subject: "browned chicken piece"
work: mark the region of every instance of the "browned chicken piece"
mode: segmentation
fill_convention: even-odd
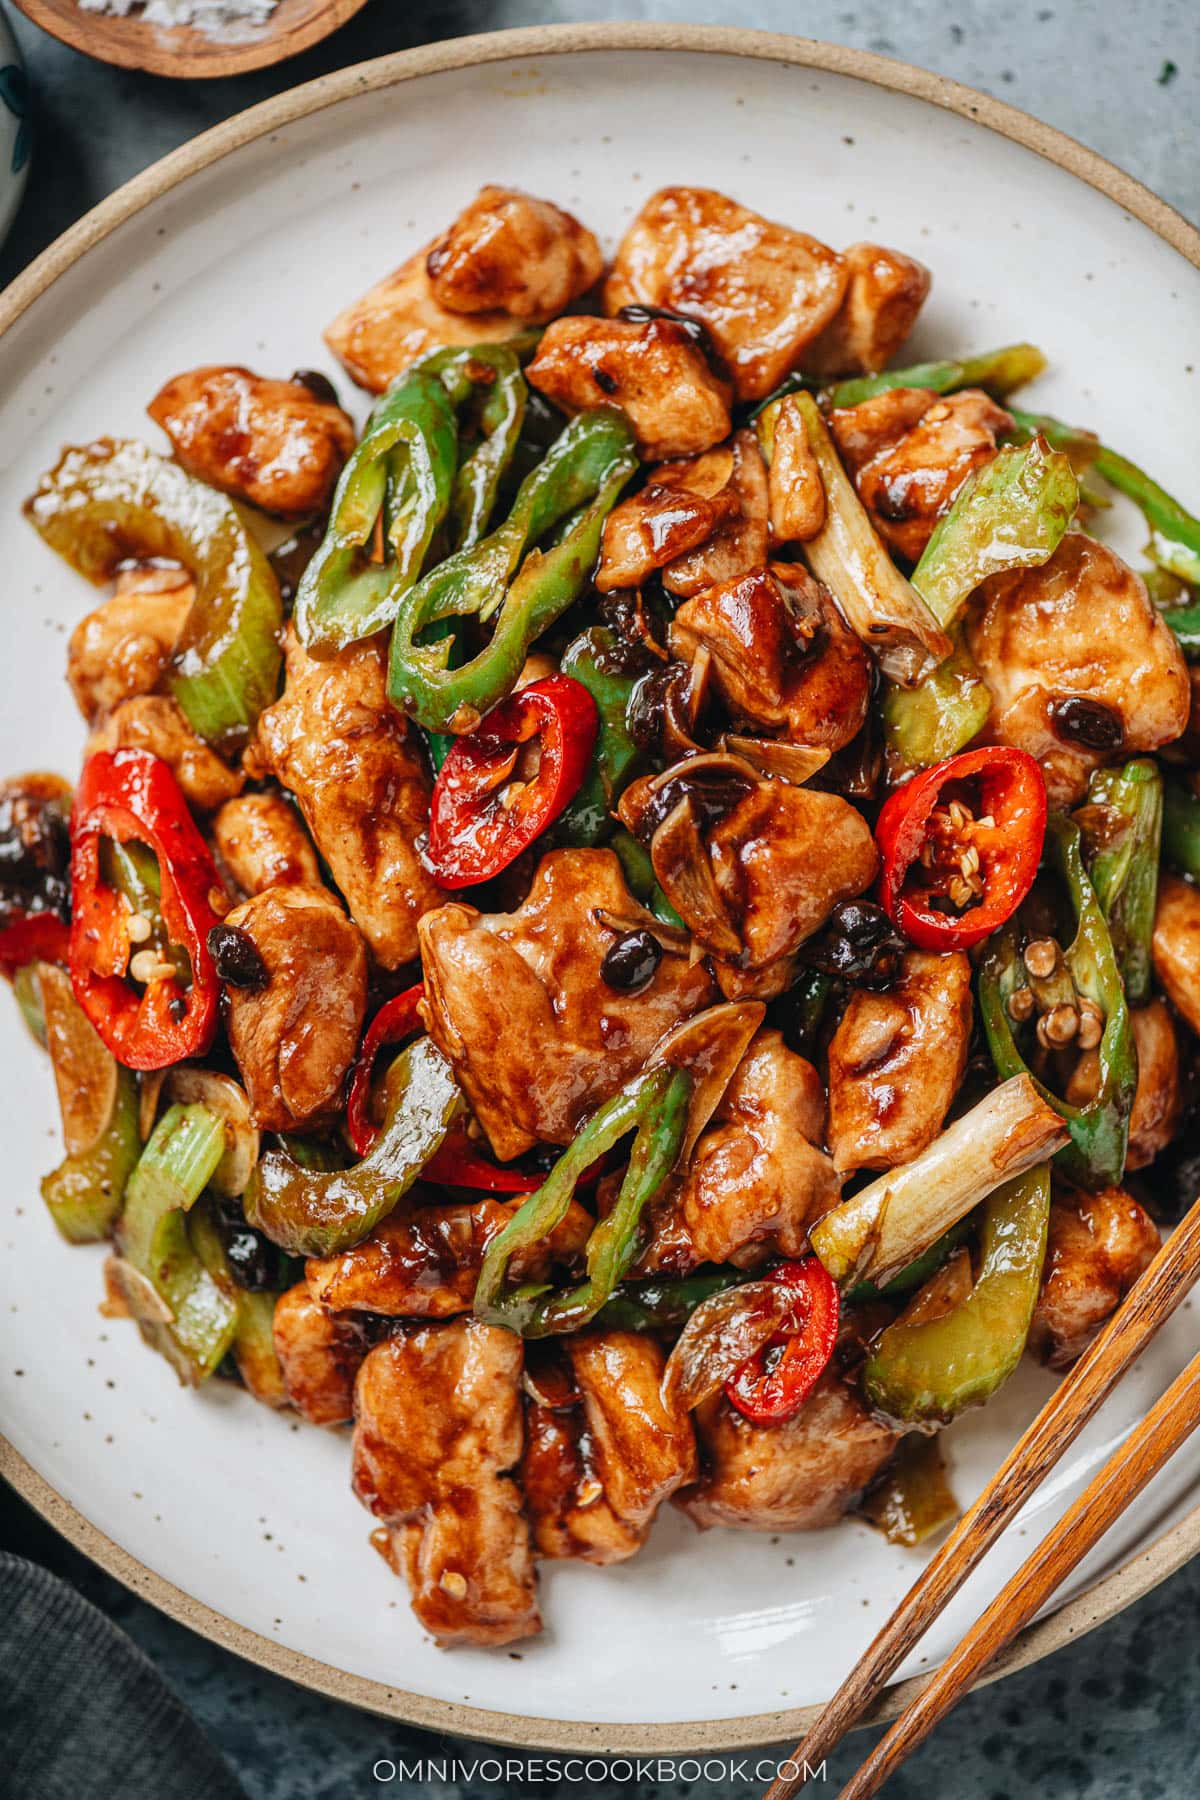
[[[1079,798],[1094,767],[1168,744],[1185,730],[1190,702],[1187,669],[1176,638],[1149,599],[1144,583],[1112,549],[1081,533],[1070,532],[1045,566],[988,578],[972,601],[967,628],[968,646],[993,698],[985,739],[1025,749],[1041,762],[1052,804],[1061,805]]]
[[[417,953],[417,923],[423,913],[440,904],[445,896],[422,864],[416,840],[427,830],[431,784],[425,760],[412,728],[386,699],[386,638],[377,637],[357,642],[326,661],[311,659],[290,630],[286,642],[286,684],[282,698],[264,712],[246,764],[256,773],[271,773],[296,796],[312,837],[377,961],[391,970],[413,960]]]
[[[1130,1119],[1126,1167],[1132,1171],[1147,1166],[1174,1137],[1179,1123],[1181,1108],[1179,1053],[1176,1029],[1167,1005],[1159,998],[1129,1012],[1137,1048],[1138,1078]],[[1098,1092],[1100,1075],[1098,1050],[1090,1050],[1081,1055],[1068,1083],[1065,1096],[1070,1104],[1087,1105]]]
[[[702,1528],[716,1525],[766,1532],[814,1529],[835,1523],[882,1468],[898,1441],[897,1435],[871,1416],[856,1392],[840,1376],[828,1369],[798,1413],[787,1422],[767,1427],[752,1425],[719,1394],[704,1402],[694,1415],[701,1453],[702,1473],[697,1484],[678,1495],[675,1502]]]
[[[693,455],[706,450],[727,436],[730,429],[730,389],[716,374],[683,323],[654,317],[643,321],[570,316],[554,320],[543,334],[535,356],[525,371],[529,384],[569,414],[608,404],[621,408],[629,418],[643,460]]]
[[[789,741],[836,751],[851,741],[866,721],[872,678],[868,652],[845,624],[825,589],[799,565],[776,564],[707,590],[679,606],[669,633],[673,655],[690,662],[701,647],[711,653],[711,682],[736,721],[753,730],[781,735]]]
[[[766,467],[754,433],[748,429],[735,433],[728,451],[711,452],[713,457],[730,455],[729,476],[724,490],[732,504],[708,541],[663,565],[662,576],[663,586],[672,594],[687,597],[765,564],[768,551],[768,492]]]
[[[242,893],[253,896],[275,886],[298,884],[314,887],[322,886],[317,856],[293,806],[278,794],[253,792],[226,802],[212,820],[213,838],[222,863]]]
[[[899,978],[883,992],[855,989],[829,1045],[829,1143],[835,1165],[842,1174],[862,1168],[885,1170],[913,1160],[937,1138],[966,1068],[972,1024],[971,965],[965,953],[929,954],[910,950],[903,958]]]
[[[1200,1034],[1200,890],[1176,876],[1163,872],[1160,876],[1152,949],[1155,976],[1170,1001],[1193,1032]]]
[[[305,1278],[315,1299],[333,1312],[365,1311],[386,1316],[444,1318],[470,1309],[485,1249],[511,1220],[519,1204],[487,1198],[474,1202],[438,1202],[410,1193],[403,1210],[384,1219],[362,1243],[347,1251],[307,1261]],[[574,1260],[582,1250],[595,1221],[580,1205],[573,1203],[566,1217],[537,1248],[514,1254],[509,1268],[514,1280],[544,1280],[554,1262]]]
[[[638,1266],[642,1274],[669,1267],[674,1273],[706,1261],[752,1267],[771,1256],[795,1257],[806,1253],[809,1226],[839,1201],[841,1184],[829,1156],[824,1153],[825,1097],[819,1074],[807,1060],[787,1048],[779,1031],[759,1030],[715,1113],[712,1125],[700,1136],[681,1188],[652,1214],[650,1242]]]
[[[308,1422],[318,1425],[337,1425],[349,1421],[353,1414],[354,1381],[369,1344],[356,1322],[335,1318],[314,1300],[303,1280],[279,1296],[274,1313],[274,1342],[288,1401]]]
[[[599,1565],[624,1561],[641,1547],[662,1501],[696,1476],[695,1442],[689,1415],[678,1406],[665,1404],[660,1390],[666,1357],[657,1342],[642,1332],[592,1331],[573,1336],[527,1381],[526,1440],[520,1473],[536,1551],[547,1558],[579,1558]]]
[[[805,351],[837,314],[847,283],[847,268],[841,256],[813,238],[767,219],[718,192],[696,186],[662,188],[647,201],[622,240],[604,290],[605,306],[611,314],[632,303],[668,308],[702,321],[732,374],[740,401],[765,397],[804,357]]]
[[[466,314],[449,311],[434,298],[427,267],[428,245],[340,313],[323,334],[327,344],[359,386],[381,394],[397,376],[422,356],[440,347],[507,341],[521,328],[508,312],[494,311]]]
[[[191,370],[164,384],[146,411],[166,432],[182,467],[218,489],[276,516],[289,518],[318,513],[327,505],[342,468],[357,443],[354,424],[343,409],[320,398],[300,381],[263,378],[242,367],[214,365]]]
[[[151,752],[169,764],[191,808],[202,813],[211,812],[239,794],[244,784],[244,774],[231,768],[193,730],[177,703],[167,695],[145,694],[121,702],[88,739],[88,755],[104,750],[139,749]]]
[[[640,586],[652,573],[709,541],[724,522],[741,517],[741,505],[731,483],[733,456],[730,449],[716,449],[688,462],[662,465],[652,472],[646,486],[616,506],[604,524],[600,561],[593,583],[603,593]]]
[[[842,253],[849,277],[841,306],[828,327],[806,351],[803,361],[806,373],[821,377],[872,374],[884,369],[908,337],[933,283],[931,273],[924,265],[901,252],[864,241],[851,245]]]
[[[919,561],[937,523],[969,476],[995,456],[997,435],[1011,428],[1011,416],[980,389],[967,389],[944,397],[918,389],[895,389],[847,409],[834,410],[829,417],[830,430],[876,528],[891,548],[913,563]]]
[[[761,970],[789,956],[822,925],[836,904],[863,892],[875,878],[879,862],[874,839],[861,813],[838,796],[773,780],[760,780],[708,834],[708,851],[716,883],[742,940],[745,954],[736,960],[741,969]]]
[[[522,321],[547,319],[562,311],[597,281],[604,263],[597,239],[570,213],[516,189],[486,184],[427,255],[426,264],[433,299],[455,315],[501,310]]]
[[[1052,1368],[1063,1371],[1077,1360],[1159,1249],[1159,1229],[1138,1202],[1120,1188],[1109,1188],[1095,1194],[1071,1193],[1051,1205],[1046,1260],[1029,1336],[1029,1347]]]
[[[151,693],[161,680],[194,598],[195,588],[183,568],[141,565],[119,571],[113,595],[81,620],[68,640],[67,678],[84,719],[93,726],[127,699]]]
[[[668,950],[649,985],[632,995],[609,988],[600,975],[602,960],[620,932],[655,923],[631,897],[613,851],[557,850],[543,856],[527,898],[514,913],[485,915],[458,901],[425,916],[420,931],[429,1033],[454,1066],[455,1074],[499,1158],[507,1161],[540,1141],[564,1144],[572,1140],[581,1119],[643,1067],[653,1047],[667,1030],[708,1003],[714,989],[704,967]]]
[[[523,1343],[514,1333],[468,1318],[411,1328],[376,1347],[363,1362],[356,1384],[352,1484],[358,1499],[391,1529],[391,1551],[410,1581],[413,1609],[422,1625],[442,1643],[504,1644],[540,1631],[532,1552],[518,1488],[511,1476],[522,1450],[521,1368]]]
[[[261,987],[226,986],[226,1025],[231,1048],[249,1098],[254,1123],[263,1130],[297,1131],[332,1118],[340,1105],[345,1077],[357,1051],[366,1003],[367,957],[361,934],[327,889],[293,885],[272,888],[243,902],[226,915],[224,926],[246,936],[262,960],[269,978]]]
[[[806,421],[794,395],[789,395],[780,400],[773,427],[768,482],[769,520],[772,543],[779,545],[808,541],[819,533],[825,523],[827,508],[825,489],[816,456],[810,443]]]

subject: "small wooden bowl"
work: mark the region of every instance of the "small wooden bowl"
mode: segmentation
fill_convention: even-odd
[[[75,0],[15,0],[18,7],[33,23],[78,51],[108,63],[170,77],[189,79],[231,76],[277,63],[319,42],[360,11],[366,0],[280,0],[268,23],[249,38],[236,42],[221,41],[191,27],[147,24],[140,14],[118,17],[84,10]]]

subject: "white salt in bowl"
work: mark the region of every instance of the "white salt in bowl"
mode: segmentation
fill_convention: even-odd
[[[122,17],[84,10],[77,0],[15,0],[21,11],[35,24],[74,49],[104,62],[176,78],[209,78],[236,74],[277,63],[323,40],[360,10],[367,0],[280,0],[264,25],[238,28],[221,38],[191,26],[148,23],[139,10]]]

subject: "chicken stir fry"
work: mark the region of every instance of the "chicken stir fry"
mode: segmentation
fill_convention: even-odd
[[[1044,367],[1032,346],[897,368],[931,275],[905,252],[864,241],[839,250],[714,190],[676,185],[650,197],[614,247],[552,201],[492,185],[329,326],[325,340],[374,407],[361,430],[319,370],[275,380],[232,362],[168,371],[149,407],[174,455],[111,437],[67,449],[25,509],[48,546],[97,587],[67,643],[67,677],[90,737],[77,785],[34,773],[0,786],[0,965],[52,1062],[67,1154],[41,1190],[66,1241],[109,1245],[108,1292],[189,1386],[224,1377],[347,1437],[351,1485],[424,1630],[442,1644],[507,1645],[541,1631],[540,1567],[635,1557],[667,1500],[705,1529],[817,1531],[911,1480],[909,1446],[999,1390],[1025,1351],[1065,1370],[1112,1316],[1186,1206],[1200,1082],[1200,520],[1088,431],[1019,409],[1016,392]],[[1096,534],[1102,482],[1145,511],[1155,566],[1133,569]]]

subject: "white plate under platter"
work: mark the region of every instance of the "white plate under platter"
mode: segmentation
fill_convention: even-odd
[[[1185,222],[1096,157],[995,102],[878,58],[779,38],[695,28],[603,26],[501,34],[383,60],[300,89],[199,139],[104,204],[0,300],[0,502],[8,598],[0,709],[0,770],[77,767],[83,732],[62,677],[65,638],[89,594],[19,520],[19,503],[65,443],[108,432],[155,435],[141,409],[166,376],[203,361],[240,361],[274,373],[330,364],[319,332],[340,307],[432,234],[487,179],[524,186],[573,208],[611,244],[646,195],[665,182],[707,183],[838,245],[872,235],[920,254],[936,275],[913,355],[944,354],[1028,337],[1046,347],[1055,368],[1036,388],[1037,404],[1091,426],[1193,499],[1200,460],[1200,247]],[[370,1520],[348,1494],[348,1440],[271,1415],[231,1388],[186,1394],[126,1324],[99,1317],[101,1253],[62,1245],[40,1207],[37,1180],[60,1156],[50,1077],[8,1004],[0,1007],[0,1078],[8,1175],[0,1201],[0,1467],[78,1543],[164,1608],[256,1660],[345,1698],[416,1721],[510,1743],[679,1750],[784,1738],[853,1661],[921,1565],[859,1524],[779,1538],[694,1530],[668,1508],[646,1553],[616,1571],[552,1565],[541,1576],[547,1633],[515,1654],[434,1650],[409,1614],[405,1593],[366,1543]],[[1079,1598],[1024,1641],[1033,1656],[1136,1597],[1200,1543],[1200,1451],[1189,1449],[1160,1476],[1066,1592]],[[943,1652],[1187,1357],[1196,1317],[1186,1304],[901,1674],[915,1677]],[[980,1488],[1050,1386],[1045,1374],[1027,1367],[991,1407],[962,1421],[947,1438],[957,1495],[965,1502]]]

